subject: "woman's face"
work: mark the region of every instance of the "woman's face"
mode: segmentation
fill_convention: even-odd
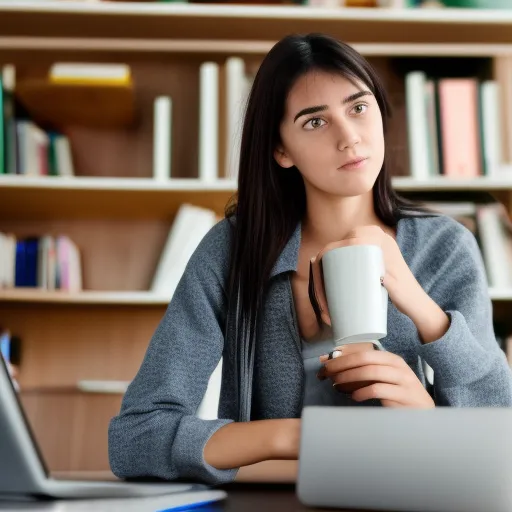
[[[295,165],[303,177],[307,189],[312,187],[327,194],[346,196],[354,196],[363,194],[371,190],[382,167],[384,156],[384,140],[382,119],[380,109],[375,98],[368,88],[361,81],[354,84],[343,76],[322,71],[312,71],[299,79],[292,88],[286,101],[285,114],[280,127],[281,143],[274,152],[275,160],[283,167],[288,168]]]

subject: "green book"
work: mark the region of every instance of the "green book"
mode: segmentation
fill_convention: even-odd
[[[55,142],[59,134],[55,133],[49,133],[48,157],[48,174],[51,176],[58,176],[59,174],[56,152]]]

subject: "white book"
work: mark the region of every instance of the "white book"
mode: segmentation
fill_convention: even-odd
[[[215,213],[211,210],[184,203],[179,209],[173,222],[159,260],[152,282],[151,291],[158,295],[171,298],[182,276],[189,259],[206,233],[215,225],[216,219]]]
[[[165,182],[171,178],[171,153],[172,141],[171,137],[172,117],[172,99],[168,96],[160,96],[155,99],[154,104],[153,135],[153,178],[159,181]]]
[[[429,148],[427,104],[425,98],[425,92],[426,76],[424,72],[420,71],[415,71],[407,74],[405,79],[406,97],[406,111],[410,169],[410,175],[414,178],[420,180],[425,180],[429,178],[431,174],[429,166]]]
[[[432,201],[428,201],[430,202],[425,202],[425,206],[440,213],[453,217],[462,216],[475,216],[477,212],[477,207],[475,203],[471,202],[460,202],[456,201],[448,202]]]
[[[93,80],[121,82],[130,80],[130,67],[125,64],[103,63],[67,63],[59,62],[52,65],[49,74],[51,80],[65,80],[69,79],[80,80]]]
[[[211,62],[204,62],[200,67],[200,87],[199,108],[200,112],[199,123],[199,179],[206,182],[215,182],[218,178],[218,152],[219,108],[218,104],[219,94],[219,67],[217,63]]]
[[[504,206],[500,204],[481,205],[477,209],[477,222],[482,252],[488,278],[488,285],[491,287],[506,288],[512,286],[512,263],[509,258],[508,253],[506,235],[505,229],[502,223],[500,209]]]
[[[58,176],[71,177],[75,175],[75,172],[70,143],[68,137],[63,135],[60,135],[56,137],[54,142],[55,146],[55,151],[57,164]]]
[[[103,393],[124,394],[126,391],[131,381],[111,380],[84,380],[86,379],[77,381],[77,388],[84,392],[99,393]]]
[[[499,169],[502,163],[502,152],[501,111],[502,107],[500,99],[499,84],[495,81],[485,81],[480,86],[480,104],[483,139],[483,154],[487,176],[492,177],[499,175]]]
[[[226,146],[225,150],[226,158],[226,169],[225,176],[230,179],[235,180],[238,178],[238,171],[240,156],[240,148],[243,124],[243,120],[245,112],[245,104],[247,97],[247,82],[245,74],[245,64],[242,58],[235,57],[231,57],[226,60],[225,72],[226,74],[226,89],[225,93],[226,115]]]

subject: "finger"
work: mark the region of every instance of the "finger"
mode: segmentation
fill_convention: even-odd
[[[398,368],[405,368],[408,364],[399,356],[390,352],[374,350],[375,351],[365,351],[357,352],[341,356],[324,362],[323,374],[328,377],[337,373],[349,370],[350,369],[370,365],[377,365],[392,366]]]
[[[407,406],[407,394],[405,388],[398,385],[378,382],[357,390],[352,393],[352,399],[355,401],[360,402],[372,399],[376,399],[388,401],[394,403],[394,406]]]
[[[366,366],[348,370],[337,374],[332,377],[333,385],[338,385],[351,382],[370,381],[379,381],[377,382],[399,385],[403,385],[405,382],[403,372],[399,369],[395,367],[379,365],[368,365]]]

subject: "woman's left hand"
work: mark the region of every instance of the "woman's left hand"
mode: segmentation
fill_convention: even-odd
[[[394,237],[376,225],[357,227],[349,233],[343,240],[343,245],[357,245],[368,244],[379,245],[383,252],[385,271],[382,283],[388,293],[389,297],[396,308],[411,319],[417,328],[422,343],[430,342],[441,338],[446,332],[450,325],[450,320],[446,314],[423,289],[413,274],[406,262]]]
[[[385,271],[382,284],[386,289],[392,302],[399,311],[414,319],[418,310],[429,298],[413,274],[406,262],[395,239],[378,226],[372,225],[355,228],[344,239],[344,245],[364,245],[368,244],[380,246],[383,252]]]
[[[360,402],[370,399],[379,399],[384,407],[435,408],[435,403],[413,371],[401,357],[390,352],[375,350],[369,350],[353,352],[343,355],[343,347],[338,347],[341,354],[329,361],[327,355],[319,357],[324,365],[318,374],[318,379],[330,378],[334,386],[345,383],[372,382],[369,386],[362,387],[353,392],[351,396],[353,400]]]

